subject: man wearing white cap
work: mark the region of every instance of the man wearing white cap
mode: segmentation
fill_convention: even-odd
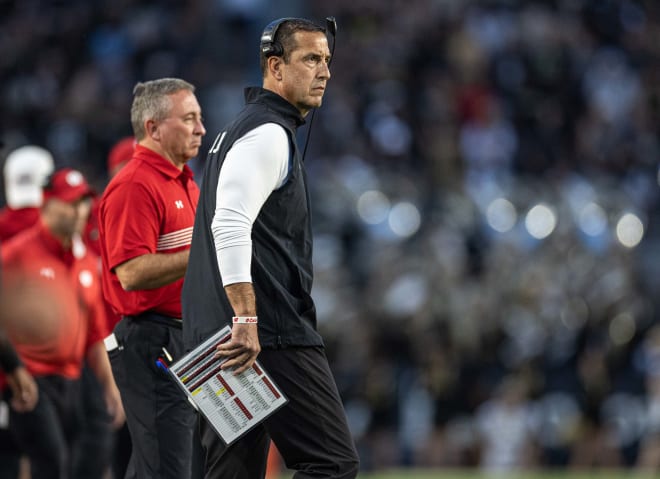
[[[42,203],[42,186],[45,180],[54,171],[54,162],[51,153],[40,147],[32,145],[27,145],[15,149],[8,155],[4,165],[4,171],[6,207],[0,210],[0,241],[4,242],[23,230],[35,224],[39,218],[39,208]]]
[[[56,171],[43,186],[43,201],[38,222],[2,246],[2,286],[9,295],[32,294],[31,310],[7,313],[6,333],[28,371],[34,376],[39,387],[39,398],[35,409],[28,412],[10,411],[10,431],[18,446],[30,458],[32,479],[88,479],[95,477],[81,472],[89,461],[98,461],[97,457],[77,453],[81,428],[81,374],[85,360],[101,384],[108,412],[116,427],[124,421],[124,412],[102,339],[107,335],[105,313],[101,299],[101,285],[98,273],[98,260],[76,237],[85,200],[94,192],[79,171],[67,168]]]

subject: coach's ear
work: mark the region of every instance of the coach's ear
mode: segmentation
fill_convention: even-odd
[[[267,58],[267,66],[268,70],[273,78],[274,78],[278,81],[282,81],[282,74],[281,69],[284,63],[283,58],[278,56],[272,56]]]
[[[158,127],[159,123],[152,119],[147,119],[144,124],[145,131],[149,137],[156,141],[160,141],[160,132]]]

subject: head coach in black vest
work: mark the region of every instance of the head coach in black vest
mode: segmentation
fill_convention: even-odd
[[[325,355],[322,339],[316,330],[316,312],[312,297],[312,239],[309,196],[302,154],[296,142],[296,130],[314,108],[320,107],[330,76],[330,52],[327,33],[335,34],[334,18],[327,19],[327,27],[323,28],[305,19],[283,18],[268,24],[261,37],[259,52],[264,85],[245,89],[245,107],[227,127],[217,135],[207,157],[182,296],[186,348],[192,348],[227,324],[232,324],[232,340],[217,347],[218,356],[226,358],[223,368],[240,373],[252,367],[257,358],[288,399],[288,403],[228,447],[206,422],[201,420],[200,432],[206,458],[206,478],[264,478],[269,444],[272,438],[288,468],[296,470],[295,478],[355,478],[359,462],[340,398]]]

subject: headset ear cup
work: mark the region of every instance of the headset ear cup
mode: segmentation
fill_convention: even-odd
[[[282,56],[284,52],[282,46],[279,42],[275,42],[275,37],[281,24],[289,20],[295,20],[295,17],[285,17],[273,21],[266,26],[262,34],[260,42],[261,42],[261,50],[266,57],[275,56]]]
[[[266,57],[276,56],[280,56],[284,53],[283,52],[281,45],[278,43],[275,43],[271,44],[266,44],[262,45],[262,51]]]
[[[280,43],[276,42],[277,43],[273,43],[270,47],[271,52],[272,51],[273,52],[268,55],[271,56],[282,56],[283,54],[283,49]]]

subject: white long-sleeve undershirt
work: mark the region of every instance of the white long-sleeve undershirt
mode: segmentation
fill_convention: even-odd
[[[283,127],[274,123],[266,123],[252,130],[236,141],[227,154],[220,172],[216,195],[216,210],[211,225],[219,268],[224,286],[239,282],[252,282],[251,273],[252,244],[251,237],[252,226],[261,208],[271,193],[282,186],[287,181],[289,170],[289,143],[287,134]]]

